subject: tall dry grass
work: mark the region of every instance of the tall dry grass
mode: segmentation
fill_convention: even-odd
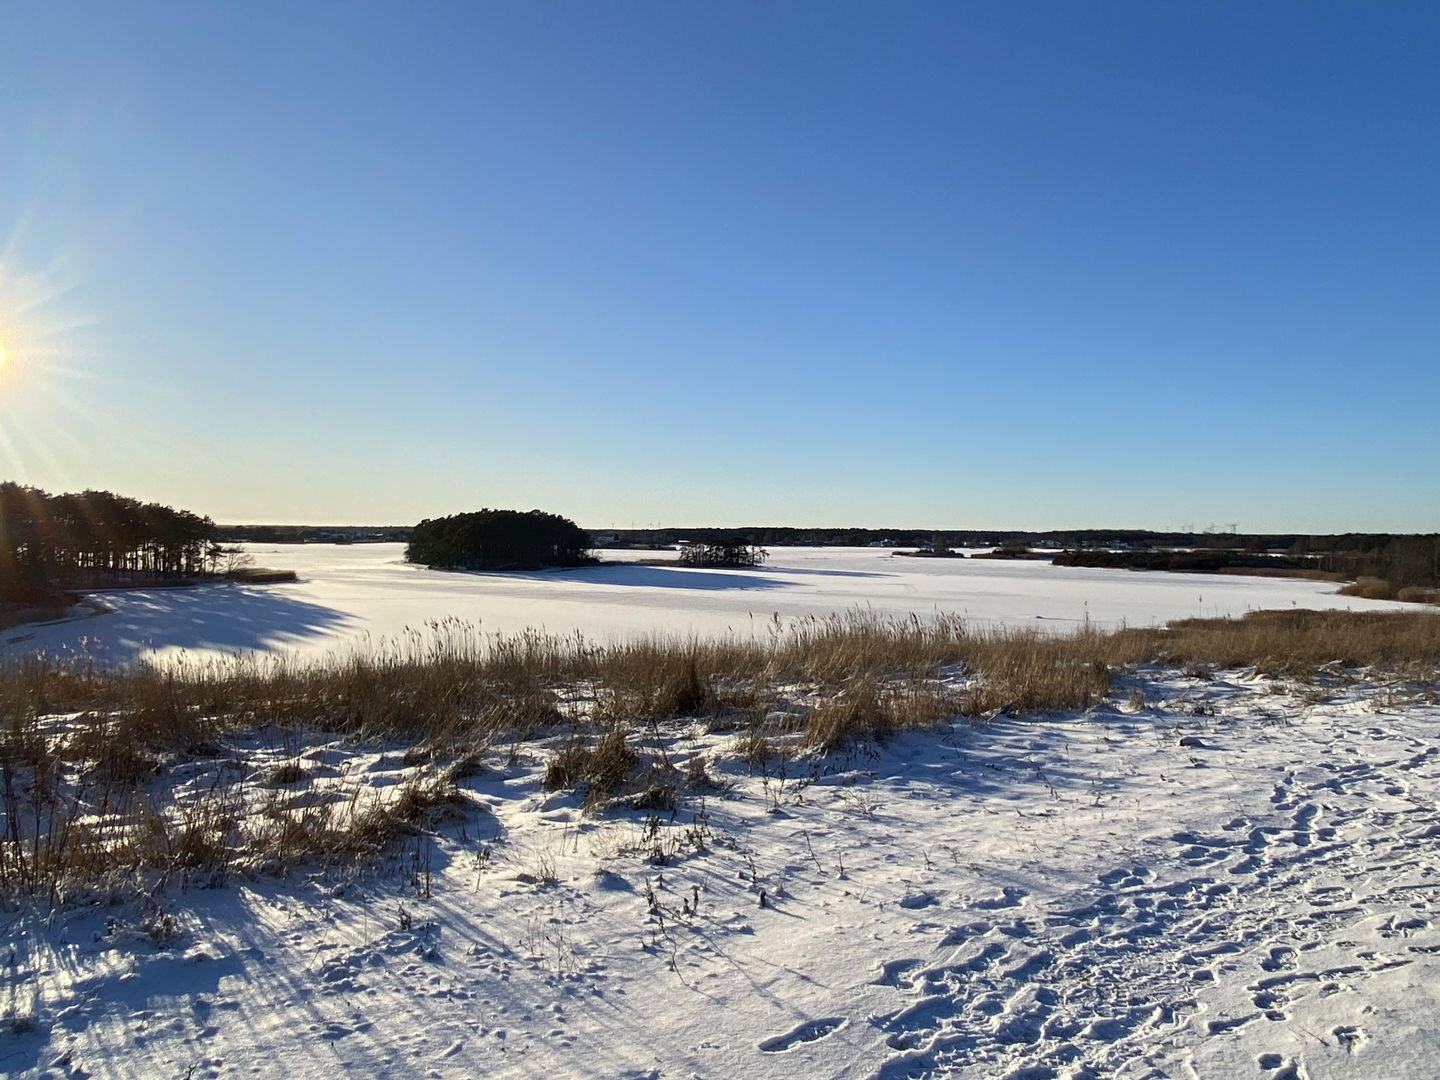
[[[1247,576],[1277,578],[1289,578],[1333,582],[1348,581],[1347,575],[1339,572],[1308,568],[1247,567],[1243,566],[1226,566],[1215,569],[1214,573],[1231,576]]]
[[[83,661],[29,657],[0,666],[0,717],[8,726],[57,713],[80,713],[79,723],[91,729],[81,742],[124,746],[130,754],[159,756],[202,752],[231,731],[290,725],[363,737],[394,736],[441,744],[528,736],[578,718],[609,724],[752,710],[769,687],[801,685],[820,698],[842,696],[864,680],[879,686],[927,679],[949,669],[973,676],[959,704],[962,713],[1087,707],[1108,692],[1108,670],[1142,662],[1198,663],[1290,673],[1329,663],[1426,671],[1440,662],[1440,621],[1429,611],[1386,613],[1291,611],[1253,612],[1241,619],[1191,619],[1158,627],[1056,634],[1025,629],[977,627],[955,618],[896,619],[860,612],[777,623],[762,637],[706,639],[655,637],[612,644],[537,632],[485,636],[464,623],[447,621],[354,655],[315,661],[269,658],[191,659],[112,672]]]
[[[500,637],[448,620],[355,655],[314,662],[253,658],[190,660],[107,672],[82,659],[23,658],[0,666],[0,893],[60,893],[148,868],[155,873],[224,875],[236,868],[321,856],[353,858],[392,842],[429,809],[455,796],[450,773],[485,747],[569,734],[546,780],[555,787],[586,786],[588,805],[684,783],[667,761],[635,751],[642,733],[675,716],[738,732],[736,751],[758,763],[779,750],[821,753],[954,717],[1087,708],[1107,696],[1113,672],[1139,663],[1244,667],[1296,677],[1336,663],[1434,679],[1440,668],[1440,614],[1427,610],[1399,613],[1253,612],[1242,619],[1188,619],[1166,627],[1060,633],[972,626],[958,619],[892,619],[861,612],[775,624],[753,639],[652,638],[614,644],[533,632]],[[235,792],[221,785],[199,800],[180,803],[154,792],[155,780],[177,761],[220,755],[233,736],[273,729],[404,739],[438,765],[401,804],[363,803],[242,816]]]
[[[1371,576],[1361,576],[1352,583],[1341,587],[1337,592],[1341,595],[1351,596],[1379,600],[1396,600],[1396,589],[1387,579]]]

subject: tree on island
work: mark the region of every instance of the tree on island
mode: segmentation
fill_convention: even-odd
[[[749,544],[742,538],[733,537],[707,542],[682,543],[679,561],[682,565],[697,567],[744,568],[759,566],[769,554],[762,548]]]
[[[590,557],[591,537],[568,518],[536,510],[526,512],[488,509],[421,521],[412,531],[405,560],[434,568],[476,570],[512,570],[585,565],[595,561]]]

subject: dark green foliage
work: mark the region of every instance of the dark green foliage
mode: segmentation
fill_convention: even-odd
[[[0,482],[0,603],[43,604],[65,588],[134,583],[203,574],[214,550],[215,527],[210,518],[97,490],[53,496],[37,488]]]
[[[566,518],[543,511],[484,510],[422,521],[413,529],[406,553],[407,561],[445,569],[491,570],[531,569],[549,566],[575,566],[589,563],[590,535]]]
[[[1059,566],[1088,567],[1213,573],[1228,567],[1295,570],[1319,569],[1319,560],[1313,559],[1259,555],[1229,551],[1135,551],[1067,550],[1054,555],[1053,564]]]
[[[759,566],[769,554],[763,549],[748,543],[742,538],[730,537],[713,541],[685,543],[681,548],[679,563],[689,566],[741,568]]]

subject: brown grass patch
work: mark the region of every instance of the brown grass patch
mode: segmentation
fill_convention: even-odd
[[[1306,568],[1286,568],[1229,566],[1219,568],[1213,572],[1224,575],[1230,575],[1275,578],[1290,578],[1331,582],[1340,582],[1348,580],[1347,575],[1337,572]]]
[[[1397,590],[1396,599],[1402,602],[1436,605],[1440,605],[1440,589],[1434,588],[1412,586]]]
[[[0,834],[0,892],[65,895],[149,871],[222,876],[235,868],[286,867],[308,858],[364,859],[459,805],[453,781],[479,765],[478,749],[574,731],[546,765],[547,788],[582,788],[592,812],[627,797],[649,806],[669,805],[685,779],[659,751],[660,724],[673,717],[696,717],[715,729],[739,730],[731,750],[756,769],[801,750],[822,754],[951,717],[1090,708],[1111,693],[1111,672],[1154,661],[1197,673],[1239,667],[1303,678],[1334,664],[1432,681],[1440,670],[1440,615],[1428,608],[1393,613],[1294,610],[1251,613],[1241,619],[1186,619],[1164,627],[1054,635],[1028,630],[974,628],[953,618],[895,620],[859,613],[773,625],[758,641],[659,639],[604,646],[537,633],[488,638],[452,623],[357,658],[314,664],[230,660],[106,673],[83,661],[31,658],[0,667],[0,797],[7,830]],[[372,792],[345,801],[301,800],[288,785],[311,779],[287,772],[272,774],[268,808],[241,821],[225,782],[197,801],[176,806],[166,778],[177,761],[220,755],[232,734],[270,728],[410,739],[417,768],[446,758],[462,763],[383,801]],[[693,769],[692,787],[707,783],[702,764]],[[640,748],[647,732],[657,737],[653,754]]]
[[[1376,577],[1362,576],[1352,583],[1344,586],[1336,591],[1341,595],[1351,596],[1379,600],[1392,600],[1396,598],[1396,590],[1387,580]]]

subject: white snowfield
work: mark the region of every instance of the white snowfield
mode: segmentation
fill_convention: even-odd
[[[953,727],[754,775],[728,751],[735,736],[682,720],[656,727],[645,746],[666,751],[677,765],[702,752],[728,788],[688,800],[676,814],[629,811],[586,818],[575,794],[543,791],[544,748],[499,753],[463,785],[473,808],[358,879],[340,868],[187,890],[177,878],[154,901],[174,919],[160,945],[140,930],[156,913],[104,907],[7,916],[6,1009],[25,1023],[0,1036],[0,1068],[20,1077],[575,1077],[1180,1078],[1433,1078],[1440,1055],[1440,928],[1440,807],[1439,706],[1412,699],[1418,688],[1338,678],[1302,686],[1231,671],[1209,681],[1156,671],[1136,676],[1150,704]],[[397,748],[315,740],[298,752],[306,767],[338,784],[386,788],[414,772]],[[270,740],[275,761],[297,751]]]
[[[719,785],[685,795],[676,813],[633,810],[586,816],[576,793],[544,790],[545,762],[562,739],[497,748],[461,786],[469,806],[369,869],[315,866],[286,876],[235,877],[213,889],[173,876],[148,904],[6,911],[0,993],[0,1072],[31,1078],[626,1078],[953,1077],[1016,1080],[1359,1080],[1426,1080],[1440,1074],[1440,850],[1440,711],[1436,687],[1334,669],[1308,684],[1232,671],[1207,676],[1156,669],[1125,675],[1108,701],[1089,711],[953,724],[827,757],[804,756],[751,771],[736,753],[738,734],[682,718],[637,733],[636,748],[684,766],[700,754]],[[301,584],[105,594],[113,615],[9,632],[8,650],[71,648],[113,660],[245,650],[343,651],[451,615],[506,632],[537,624],[603,637],[640,633],[752,633],[763,634],[773,611],[788,619],[861,605],[896,616],[949,611],[1016,626],[1136,623],[1291,606],[1384,609],[1313,582],[1059,569],[1034,563],[910,560],[875,551],[781,550],[753,573],[622,566],[540,575],[438,574],[401,564],[399,546],[258,549],[257,563],[299,569]],[[189,791],[235,783],[236,760],[248,763],[239,790],[249,808],[356,799],[393,791],[432,768],[398,746],[262,731],[184,768]],[[289,789],[272,768],[295,760],[309,778]]]
[[[1081,626],[1152,625],[1186,617],[1240,615],[1249,610],[1301,607],[1383,611],[1405,605],[1338,596],[1334,584],[1301,580],[1055,567],[1046,562],[905,558],[880,549],[778,548],[755,570],[710,570],[633,564],[530,573],[446,573],[405,564],[401,544],[372,545],[261,545],[248,548],[258,566],[298,571],[299,583],[261,586],[223,585],[97,594],[111,613],[50,626],[14,628],[0,636],[0,650],[9,654],[42,650],[58,655],[83,653],[106,663],[126,663],[138,658],[255,652],[310,656],[368,648],[448,616],[478,625],[482,631],[512,633],[532,628],[602,640],[658,634],[765,636],[770,620],[820,616],[857,607],[901,618],[951,613],[982,623],[1065,629]],[[605,552],[606,560],[667,557],[666,553]]]

